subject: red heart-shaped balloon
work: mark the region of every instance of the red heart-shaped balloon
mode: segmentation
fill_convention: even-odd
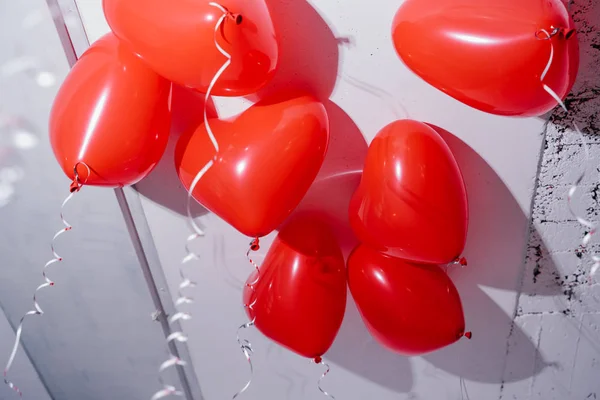
[[[554,52],[551,66],[544,81],[561,99],[569,93],[577,75],[579,60],[578,42],[574,30],[574,24],[561,0],[406,0],[401,5],[394,19],[392,32],[395,48],[405,64],[427,82],[463,103],[483,111],[501,115],[524,116],[534,116],[543,114],[556,106],[556,100],[544,90],[541,77],[549,60],[552,44]],[[546,40],[550,34],[552,40]]]
[[[253,237],[264,236],[279,226],[300,202],[315,178],[323,162],[329,139],[329,124],[324,105],[310,95],[299,95],[281,94],[263,99],[238,116],[229,121],[211,120],[210,125],[220,146],[215,163],[199,181],[192,194],[196,200],[244,234]],[[194,178],[204,165],[216,155],[203,123],[194,133],[183,136],[177,145],[175,160],[180,179],[188,191]]]
[[[351,226],[361,242],[388,254],[412,261],[439,264],[450,263],[462,253],[466,241],[468,210],[466,190],[459,167],[450,149],[436,131],[421,122],[409,120],[399,120],[388,125],[380,131],[369,146],[361,182],[350,203],[349,212]]]
[[[461,301],[455,286],[449,278],[438,266],[413,264],[377,252],[364,245],[359,245],[351,254],[348,260],[348,285],[365,324],[375,339],[388,348],[403,355],[418,355],[438,349],[453,343],[464,335],[465,324]]]
[[[271,246],[260,269],[260,274],[254,273],[250,275],[244,290],[244,303],[250,319],[255,319],[255,325],[264,334],[271,339],[303,356],[312,358],[322,356],[331,346],[342,323],[346,302],[346,274],[342,252],[329,228],[322,222],[312,217],[299,216],[284,226]]]
[[[114,33],[159,74],[178,84],[205,92],[211,81],[226,59],[216,47],[215,40],[231,57],[231,63],[215,84],[211,94],[222,96],[242,96],[256,92],[268,82],[275,73],[278,57],[278,44],[268,7],[263,0],[221,0],[214,2],[207,0],[103,0],[103,8],[108,23]],[[219,29],[215,32],[216,25],[223,14],[224,9],[229,13]]]
[[[100,186],[117,187],[136,183],[149,174],[163,155],[168,141],[170,124],[170,93],[171,83],[154,72],[110,32],[94,43],[79,59],[61,86],[52,106],[49,124],[50,141],[56,158],[65,173],[71,179],[75,179],[75,166],[81,183]]]

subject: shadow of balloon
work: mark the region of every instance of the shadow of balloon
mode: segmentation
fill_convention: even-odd
[[[470,380],[491,383],[500,383],[506,380],[504,372],[504,361],[507,349],[507,339],[510,335],[511,346],[518,346],[523,361],[510,371],[509,381],[520,380],[537,374],[547,366],[531,340],[493,300],[480,289],[480,284],[513,291],[518,288],[523,266],[523,246],[528,234],[528,221],[510,192],[492,168],[472,149],[459,139],[441,128],[433,126],[448,143],[456,157],[463,173],[469,197],[470,211],[470,221],[466,255],[469,260],[469,266],[465,268],[454,268],[450,271],[463,301],[468,330],[475,332],[472,340],[463,340],[437,352],[427,354],[423,358],[437,367],[457,376]],[[361,319],[354,303],[350,300],[347,307],[346,317],[335,343],[327,354],[328,359],[374,382],[397,392],[408,392],[412,389],[413,381],[410,358],[395,354],[385,349],[371,338]],[[344,218],[342,226],[347,229],[347,202],[343,211],[338,211],[337,219]],[[323,197],[325,203],[330,201],[325,191]],[[336,206],[342,207],[341,201],[333,201]],[[548,269],[557,269],[553,264]],[[329,192],[334,196],[334,188]]]
[[[379,385],[384,386],[398,393],[405,393],[411,391],[413,384],[413,376],[410,358],[396,354],[384,348],[372,338],[364,324],[352,297],[349,292],[344,320],[335,342],[326,355],[327,359]]]
[[[304,0],[285,1],[277,0],[266,0],[267,4],[271,13],[279,39],[279,47],[280,51],[277,71],[273,79],[269,84],[250,99],[263,98],[273,93],[292,88],[307,91],[322,100],[328,99],[334,88],[337,77],[340,52],[338,46],[338,40],[327,23],[311,5]]]
[[[363,135],[353,121],[341,108],[331,101],[326,101],[325,105],[330,123],[330,139],[326,157],[318,175],[313,184],[290,218],[299,213],[307,213],[318,214],[332,229],[346,257],[357,242],[349,226],[348,211],[349,201],[359,183],[367,150],[367,145]]]
[[[322,101],[328,99],[336,83],[339,60],[338,40],[318,12],[306,0],[286,1],[266,0],[278,34],[280,51],[277,71],[271,82],[258,93],[247,97],[254,102],[278,92],[293,90],[302,90],[313,94]],[[174,85],[173,98],[173,122],[170,139],[163,158],[149,176],[134,187],[139,193],[160,205],[182,215],[186,215],[187,192],[180,182],[174,167],[174,149],[178,139],[181,134],[202,122],[203,95]],[[193,212],[195,216],[206,214],[207,210],[193,202]],[[217,116],[212,104],[209,110],[212,116]],[[294,16],[293,23],[290,23],[290,16]]]
[[[268,345],[265,351],[266,359],[269,361],[268,364],[271,373],[276,376],[284,382],[285,382],[285,399],[292,399],[296,391],[302,398],[306,398],[306,391],[311,382],[308,380],[307,376],[297,369],[285,362],[284,355],[288,350],[277,344],[271,341]]]
[[[172,122],[169,140],[164,155],[153,171],[144,179],[134,186],[135,190],[145,197],[164,207],[184,216],[187,214],[187,191],[183,186],[177,174],[174,161],[175,147],[180,136],[184,133],[198,126],[203,120],[204,95],[182,87],[174,85],[172,96]],[[196,217],[209,213],[195,201],[192,201],[192,215]],[[208,104],[208,118],[216,117],[217,115],[213,104]]]
[[[460,139],[442,128],[429,124],[443,137],[453,152],[461,169],[467,189],[469,205],[469,227],[465,255],[469,263],[468,267],[459,270],[453,269],[453,278],[473,286],[480,284],[506,290],[515,290],[520,284],[515,277],[520,277],[523,266],[524,246],[529,234],[529,218],[525,215],[509,190],[489,164],[469,146]],[[549,275],[557,271],[556,265],[549,263],[543,267]],[[543,294],[554,295],[559,293],[559,288],[548,288]],[[523,279],[535,279],[535,276],[527,276]],[[541,242],[540,252],[546,251]],[[535,294],[542,294],[538,290]]]
[[[471,340],[463,339],[457,343],[422,357],[426,360],[449,373],[473,381],[492,383],[500,383],[518,381],[537,375],[550,364],[546,363],[536,346],[517,324],[513,324],[511,318],[489,297],[479,288],[466,286],[458,281],[457,286],[462,299],[468,329],[474,333]],[[519,349],[518,355],[512,354],[512,359],[519,358],[521,362],[511,362],[510,376],[505,374],[505,360],[507,353],[507,338],[510,342],[510,347]]]
[[[359,184],[368,146],[360,130],[346,113],[333,102],[327,100],[325,104],[330,120],[330,143],[325,160],[317,178],[300,204],[289,219],[296,215],[308,213],[317,215],[331,227],[346,257],[358,242],[351,230],[348,215],[348,208],[351,197]],[[333,345],[326,355],[327,359],[353,372],[399,392],[409,391],[412,386],[411,366],[408,358],[401,357],[384,349],[371,338],[350,295],[349,295],[343,324]]]
[[[509,334],[513,343],[518,343],[523,369],[511,371],[511,380],[523,379],[536,374],[546,365],[532,342],[511,319],[478,285],[484,285],[512,291],[519,287],[523,263],[524,243],[528,234],[528,220],[509,190],[491,167],[472,149],[458,138],[435,126],[452,149],[462,169],[468,192],[470,205],[470,222],[466,255],[469,261],[469,267],[450,271],[463,300],[468,328],[475,333],[471,341],[465,340],[423,358],[447,372],[475,381],[497,383],[503,382],[503,365]],[[278,70],[272,82],[251,99],[262,98],[282,89],[302,89],[314,94],[324,102],[330,119],[331,129],[330,146],[324,163],[314,183],[294,213],[309,211],[321,215],[332,227],[346,256],[357,242],[350,228],[347,213],[349,201],[359,182],[367,148],[363,135],[348,115],[329,99],[337,79],[340,53],[338,40],[327,24],[306,0],[286,1],[267,0],[279,34],[281,50]],[[410,358],[400,356],[385,349],[372,339],[362,321],[353,301],[349,298],[345,319],[335,342],[326,356],[333,362],[378,384],[400,393],[411,391],[413,384]],[[185,214],[187,193],[180,183],[173,165],[173,149],[180,133],[202,121],[202,96],[177,87],[173,97],[175,115],[169,146],[163,159],[150,176],[137,185],[137,190],[146,197],[180,214]],[[532,356],[538,360],[533,368],[526,368]],[[558,294],[558,289],[549,288],[546,295]],[[552,272],[556,267],[551,264],[544,267]]]
[[[350,229],[347,216],[347,211],[349,200],[359,182],[366,153],[367,147],[364,137],[350,117],[338,106],[329,99],[337,80],[340,57],[340,41],[320,14],[305,0],[286,1],[266,0],[278,34],[280,50],[278,68],[273,80],[263,89],[249,98],[254,101],[265,98],[278,92],[301,91],[311,93],[324,103],[330,122],[330,143],[325,160],[316,179],[306,195],[291,217],[300,212],[308,212],[319,215],[331,226],[346,255],[357,242]]]
[[[463,171],[468,188],[471,211],[470,231],[468,248],[469,267],[455,271],[452,275],[463,300],[468,327],[474,334],[472,341],[464,341],[425,357],[429,362],[453,374],[477,381],[487,382],[518,381],[538,374],[542,369],[553,366],[545,361],[529,338],[476,284],[511,290],[515,287],[513,268],[522,268],[522,254],[507,254],[512,235],[522,236],[522,226],[509,226],[508,222],[521,211],[510,194],[489,166],[460,140],[445,131],[438,129],[455,153]],[[581,62],[579,74],[571,94],[564,101],[570,111],[567,115],[558,107],[550,114],[540,117],[559,127],[556,133],[551,128],[545,139],[556,146],[580,142],[578,135],[572,131],[574,121],[588,134],[587,140],[597,142],[599,138],[592,136],[600,131],[600,120],[597,113],[600,99],[595,90],[600,84],[600,75],[596,74],[600,53],[595,47],[595,30],[589,25],[599,25],[590,19],[584,11],[592,5],[594,1],[589,0],[573,4],[573,13],[576,25],[586,24],[588,28],[579,33]],[[556,280],[561,274],[535,226],[530,226],[524,273],[516,276],[523,280],[518,283],[521,293],[537,296],[560,296],[564,289]],[[511,353],[510,370],[503,371],[501,365],[508,351],[506,329],[497,329],[508,324],[511,326],[509,340]],[[560,182],[567,185],[573,182]]]
[[[470,264],[464,268],[450,268],[450,274],[460,293],[465,313],[467,329],[473,332],[473,340],[465,340],[423,357],[438,368],[473,381],[500,383],[504,381],[504,361],[507,349],[507,339],[510,335],[511,343],[518,344],[522,356],[528,360],[532,357],[543,359],[532,342],[512,320],[478,285],[483,285],[513,291],[522,287],[520,279],[529,279],[522,276],[524,249],[529,233],[529,221],[508,189],[492,168],[470,147],[452,134],[437,126],[430,125],[440,133],[452,150],[461,168],[467,189],[470,212],[469,230],[465,254]],[[511,370],[510,380],[520,380],[537,374],[547,366],[543,361],[534,363],[534,367],[524,359],[520,370]],[[545,268],[556,271],[556,266],[550,262]],[[551,295],[558,294],[558,288],[545,293]]]

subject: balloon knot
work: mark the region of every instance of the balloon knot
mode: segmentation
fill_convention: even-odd
[[[235,14],[230,11],[225,7],[219,4],[218,6],[226,13],[226,17],[231,20],[232,20],[237,24],[235,25],[239,25],[243,22],[243,18],[241,14]]]
[[[254,238],[250,244],[250,248],[252,251],[256,251],[260,249],[260,247],[259,238],[257,237],[255,238]]]
[[[540,40],[549,40],[558,35],[558,36],[567,40],[571,38],[577,31],[573,28],[568,28],[560,27],[562,28],[555,27],[551,27],[551,30],[541,29],[535,33],[535,37]]]
[[[87,181],[91,174],[91,170],[89,166],[85,162],[79,161],[74,166],[73,170],[73,174],[74,178],[70,186],[70,193],[78,192],[81,188]],[[82,182],[78,168],[81,165],[86,168],[87,172]]]
[[[70,185],[70,189],[69,189],[71,193],[79,191],[81,187],[80,183],[75,179]]]
[[[561,33],[566,40],[570,39],[576,33],[576,29],[573,28],[569,29],[562,28],[561,31]]]
[[[317,364],[323,363],[322,362],[322,357],[318,356],[314,358],[314,362]]]
[[[242,23],[243,19],[242,15],[240,14],[229,14],[230,18],[234,20],[236,24],[236,25],[240,25]]]
[[[472,332],[470,331],[466,331],[468,332],[465,332],[462,336],[466,337],[467,339],[471,339],[472,337]]]
[[[454,260],[454,264],[458,264],[464,267],[468,265],[467,259],[464,257],[462,257],[458,258],[458,257]]]

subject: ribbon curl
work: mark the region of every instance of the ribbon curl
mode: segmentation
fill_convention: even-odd
[[[255,325],[256,316],[254,313],[253,319],[239,326],[236,333],[236,338],[239,346],[249,364],[250,376],[248,380],[242,389],[233,395],[232,400],[235,399],[246,391],[250,386],[252,382],[254,373],[254,369],[252,361],[252,355],[254,351],[251,342],[247,339],[241,337],[241,332],[243,329],[247,329]],[[254,262],[250,256],[250,252],[259,250],[260,246],[258,238],[254,238],[250,244],[246,253],[246,257],[250,264],[255,268],[256,276],[252,282],[246,284],[253,292],[249,299],[254,299],[248,304],[244,304],[244,308],[248,309],[250,315],[253,315],[253,307],[257,301],[255,286],[260,281],[260,270],[258,264]]]
[[[321,393],[325,396],[331,398],[329,399],[335,400],[335,397],[323,389],[321,385],[324,378],[329,374],[330,370],[330,365],[322,360],[322,357],[316,357],[313,361],[314,363],[318,365],[322,365],[326,367],[326,369],[323,373],[319,379],[317,383],[317,387]]]
[[[64,210],[66,206],[81,188],[85,182],[82,183],[77,167],[82,164],[87,169],[87,173],[86,177],[90,175],[91,171],[87,164],[79,162],[74,165],[74,179],[70,186],[69,194],[62,203],[60,209],[60,218],[64,227],[55,233],[51,241],[50,247],[53,257],[46,263],[42,269],[42,275],[44,282],[35,289],[33,296],[33,309],[25,313],[21,318],[16,331],[15,340],[13,346],[3,373],[5,383],[10,388],[16,392],[22,397],[22,392],[12,381],[8,379],[8,374],[15,360],[21,339],[24,327],[24,322],[29,316],[36,315],[43,315],[44,312],[37,300],[37,295],[39,291],[47,287],[53,287],[56,283],[48,277],[46,271],[51,265],[63,261],[63,257],[56,252],[55,245],[58,238],[65,233],[72,230],[72,226],[64,217]]]
[[[573,199],[579,187],[587,174],[587,166],[591,158],[588,145],[584,135],[575,122],[573,122],[573,126],[578,135],[583,147],[585,156],[585,163],[584,168],[568,191],[567,199],[567,203],[570,214],[575,218],[578,223],[588,230],[581,242],[581,248],[585,249],[597,231],[596,224],[579,215],[575,210],[573,206]],[[551,30],[541,29],[535,33],[535,37],[539,40],[547,40],[550,45],[550,52],[549,59],[540,77],[543,88],[557,103],[567,114],[569,111],[566,105],[553,89],[550,88],[544,81],[554,61],[554,45],[552,40],[556,35],[567,40],[572,37],[575,32],[575,29],[570,29],[551,27]],[[600,268],[600,256],[592,254],[591,258],[594,263],[591,268],[589,278],[590,282]]]
[[[191,212],[192,196],[199,181],[215,163],[219,149],[219,144],[210,126],[207,107],[214,86],[231,63],[231,56],[219,45],[217,37],[220,29],[226,18],[234,19],[239,24],[242,18],[234,15],[221,5],[211,1],[209,5],[217,8],[223,12],[215,25],[214,32],[214,41],[216,49],[227,59],[213,77],[207,89],[204,100],[203,119],[209,138],[215,150],[215,154],[195,176],[188,191],[186,210],[188,223],[192,232],[186,239],[185,250],[186,254],[182,260],[179,272],[181,280],[178,289],[178,297],[175,301],[176,309],[185,304],[192,304],[194,300],[185,294],[185,290],[195,287],[196,283],[187,278],[183,268],[191,261],[200,259],[200,256],[191,250],[191,243],[200,237],[204,237],[205,233],[196,222]],[[169,359],[162,363],[159,369],[159,382],[164,388],[152,395],[151,400],[157,400],[169,396],[184,396],[183,392],[166,383],[163,378],[164,371],[177,366],[185,366],[187,363],[172,353]],[[190,313],[179,310],[168,320],[170,326],[181,320],[190,320],[192,317]],[[188,338],[183,332],[178,330],[171,333],[166,340],[169,345],[172,341],[187,342]]]

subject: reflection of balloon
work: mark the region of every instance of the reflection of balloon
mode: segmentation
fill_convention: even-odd
[[[438,349],[453,343],[463,336],[465,325],[461,301],[455,286],[445,273],[438,266],[412,264],[377,252],[363,245],[359,245],[348,258],[348,283],[353,297],[364,321],[372,335],[383,345],[403,355],[418,355]]]
[[[113,187],[134,184],[147,175],[159,161],[167,145],[170,123],[170,106],[169,102],[170,82],[153,72],[137,57],[122,45],[114,35],[107,34],[91,46],[75,65],[62,85],[54,101],[50,117],[50,139],[56,158],[69,178],[74,179],[74,167],[79,163],[89,167],[91,175],[84,166],[78,167],[79,174],[86,184]]]
[[[324,158],[328,142],[328,119],[323,105],[311,96],[305,95],[295,97],[281,95],[276,97],[267,97],[230,121],[211,120],[210,125],[220,146],[220,151],[214,165],[199,181],[192,194],[202,205],[248,236],[264,236],[279,226],[299,203],[318,173]],[[195,176],[214,155],[214,150],[207,134],[205,126],[201,125],[195,132],[182,136],[177,146],[175,160],[180,179],[188,190]]]
[[[556,28],[561,29],[552,38],[554,53],[552,65],[544,82],[562,98],[569,93],[576,77],[579,63],[578,41],[574,33],[574,23],[570,18],[562,0],[526,1],[510,0],[407,0],[400,6],[393,23],[393,40],[398,53],[407,66],[429,83],[463,103],[486,112],[502,115],[527,116],[541,115],[554,107],[557,103],[543,88],[540,77],[548,62],[550,54],[550,41],[541,39],[548,37],[541,30],[551,32]]]
[[[117,36],[124,41],[156,71],[173,82],[205,92],[212,79],[226,59],[215,47],[215,25],[224,12],[217,7],[210,5],[210,0],[179,0],[175,1],[153,0],[103,0],[103,7],[108,23]],[[275,72],[278,54],[277,41],[269,12],[263,0],[225,0],[217,2],[233,13],[225,21],[216,36],[219,43],[232,57],[231,64],[219,79],[212,92],[216,96],[242,96],[255,92],[265,85]]]
[[[455,260],[463,250],[465,244],[468,220],[468,209],[466,191],[459,167],[450,149],[438,133],[423,123],[410,120],[400,120],[392,123],[379,132],[369,147],[361,182],[350,203],[349,213],[351,224],[360,241],[376,249],[401,258],[418,262],[441,264]]]
[[[260,269],[260,274],[253,290],[249,285],[256,281],[256,272],[250,276],[244,290],[244,304],[248,305],[254,303],[251,309],[247,308],[250,319],[256,318],[255,325],[266,336],[301,355],[312,358],[322,356],[332,344],[342,323],[346,301],[346,275],[342,253],[333,235],[326,225],[311,217],[299,216],[283,228],[273,243]]]

